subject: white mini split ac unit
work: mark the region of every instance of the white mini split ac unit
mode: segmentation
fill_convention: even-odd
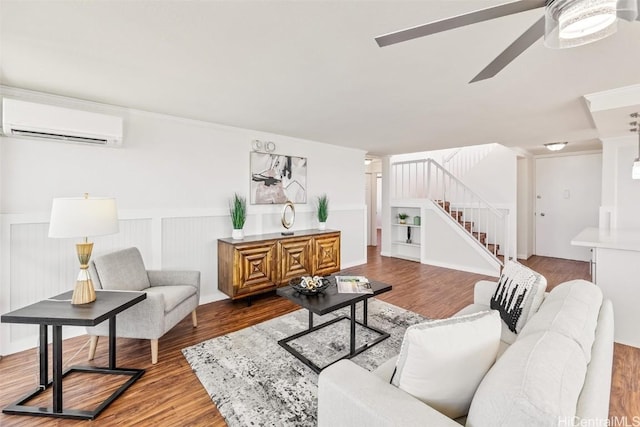
[[[7,98],[2,99],[2,124],[4,136],[13,137],[40,138],[69,142],[114,146],[122,145],[123,125],[123,119],[119,117],[24,101]]]

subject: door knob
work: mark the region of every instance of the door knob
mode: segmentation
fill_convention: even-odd
[[[542,213],[539,215],[544,217],[545,215],[545,213]]]

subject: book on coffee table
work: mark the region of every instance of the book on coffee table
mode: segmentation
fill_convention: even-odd
[[[369,294],[373,294],[373,290],[367,278],[363,276],[336,276],[336,280],[337,288],[339,293],[348,293]]]

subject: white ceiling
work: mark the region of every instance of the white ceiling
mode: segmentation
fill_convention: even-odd
[[[377,47],[373,36],[503,2],[482,0],[374,1],[28,1],[0,0],[0,84],[123,106],[364,149],[372,154],[393,154],[493,142],[536,150],[547,142],[566,139],[575,150],[598,147],[597,130],[582,95],[640,83],[640,22],[622,22],[616,35],[594,44],[568,50],[550,50],[538,41],[493,79],[471,84],[466,83],[543,13],[540,9],[383,48]],[[612,118],[615,132],[627,132],[628,117]]]

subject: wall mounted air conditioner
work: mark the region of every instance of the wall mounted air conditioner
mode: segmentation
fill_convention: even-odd
[[[2,126],[4,135],[11,137],[42,138],[66,142],[83,143],[99,145],[118,146],[122,144],[123,126],[123,119],[119,117],[96,113],[6,98],[2,99]]]

